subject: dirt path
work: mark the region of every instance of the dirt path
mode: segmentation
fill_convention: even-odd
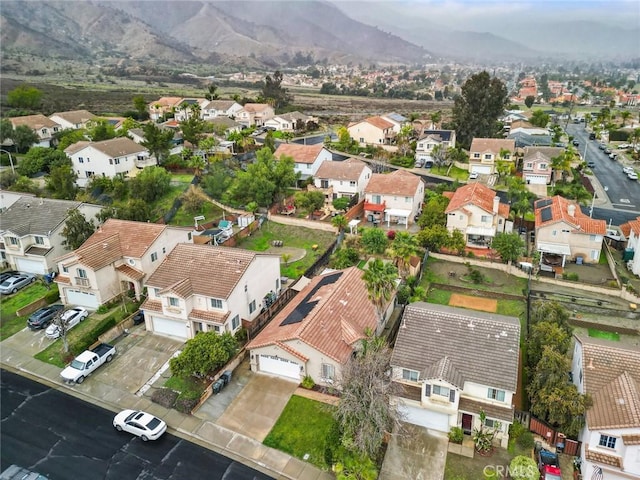
[[[497,300],[471,296],[454,293],[450,296],[449,306],[455,306],[495,313],[497,309]]]

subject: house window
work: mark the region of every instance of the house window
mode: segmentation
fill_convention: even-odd
[[[213,329],[216,333],[220,333],[221,331],[221,327],[217,325],[215,325],[214,324]]]
[[[411,201],[411,197],[405,197],[405,203],[410,203]]]
[[[113,159],[109,159],[109,164],[112,165],[113,165]]]
[[[494,400],[496,400],[502,402],[505,400],[505,391],[492,388],[489,388],[488,391],[487,398]]]
[[[505,154],[503,158],[505,160],[509,160],[510,158],[510,154]]]
[[[489,218],[491,217],[484,215],[482,216],[481,217],[481,221],[482,223],[486,223],[490,221]]]
[[[478,159],[480,158],[480,154],[478,153],[474,153],[473,156],[474,159]]]
[[[533,163],[529,162],[526,164],[526,168],[531,169],[533,168]]]
[[[495,428],[498,426],[499,422],[496,420],[486,418],[484,424],[486,427],[491,428]]]
[[[553,230],[552,232],[552,236],[555,236],[553,237],[557,236],[557,230]]]
[[[328,364],[323,363],[321,366],[321,376],[323,380],[333,380],[335,377],[335,369],[334,365]]]
[[[239,327],[240,323],[240,319],[239,315],[237,315],[233,317],[232,322],[232,330],[236,330]]]
[[[418,381],[419,373],[419,372],[411,370],[406,369],[402,369],[402,378],[405,380],[416,382]]]
[[[450,389],[447,387],[442,386],[438,385],[433,385],[432,390],[433,395],[438,395],[449,398],[450,394]]]
[[[596,235],[590,235],[589,239],[591,242],[595,242],[596,240]]]
[[[158,288],[154,288],[153,291],[154,291],[154,295],[155,297],[159,297],[160,293],[160,289]]]
[[[615,449],[616,443],[617,438],[612,436],[600,434],[599,446],[612,449]]]
[[[79,157],[78,159],[79,163],[84,163],[84,161],[83,157]]]
[[[86,160],[87,160],[87,163],[90,163],[90,159],[88,156]]]
[[[379,204],[381,203],[381,196],[379,195],[373,195],[372,198],[372,203]]]
[[[39,245],[44,245],[44,238],[40,236],[36,236],[35,239],[35,243]]]
[[[87,274],[85,270],[80,268],[77,269],[77,274],[79,278],[87,278]]]
[[[117,159],[114,159],[114,163],[117,165],[121,164],[120,163],[120,159],[119,158],[115,158]]]
[[[542,170],[546,170],[548,167],[549,166],[545,163],[541,163],[543,164],[540,164],[539,169]]]
[[[151,255],[151,261],[154,262],[157,260],[158,256],[156,252],[153,252]]]
[[[256,302],[254,299],[249,305],[249,313],[252,314],[256,309]]]
[[[221,309],[223,308],[223,304],[221,299],[211,298],[211,306],[212,308]]]
[[[179,299],[175,297],[169,297],[169,305],[172,307],[179,307]]]
[[[165,254],[166,252],[166,247],[162,247],[162,253]]]
[[[485,160],[491,160],[492,156],[491,154],[485,154],[484,157]]]
[[[64,273],[68,273],[69,272],[68,267],[64,266],[63,265],[62,270]]]
[[[361,143],[365,143],[364,137],[360,137],[359,142]]]
[[[356,187],[356,182],[354,181],[350,181],[350,187]]]
[[[325,188],[323,189],[329,188],[329,181],[327,180],[321,180],[321,188]]]
[[[597,250],[591,250],[591,254],[590,256],[591,260],[595,260],[594,261],[599,259],[599,254]]]

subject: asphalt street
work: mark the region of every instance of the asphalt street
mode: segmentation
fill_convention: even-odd
[[[0,415],[1,419],[0,454],[0,472],[13,463],[47,476],[51,480],[84,479],[114,479],[192,480],[205,479],[262,480],[270,477],[224,456],[169,434],[165,435],[155,442],[145,442],[124,432],[118,432],[111,426],[114,413],[1,369],[0,388]]]

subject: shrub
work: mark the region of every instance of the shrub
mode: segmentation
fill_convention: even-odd
[[[113,327],[118,323],[115,315],[112,315],[101,320],[93,329],[86,332],[80,337],[75,340],[71,348],[73,354],[77,355],[86,350],[94,343],[98,337]]]
[[[456,444],[462,444],[464,434],[462,428],[455,426],[457,427],[452,427],[449,433],[448,432],[449,441]]]
[[[469,271],[469,276],[471,280],[474,284],[482,284],[484,280],[484,278],[481,272],[477,269],[471,269],[470,273]]]
[[[197,399],[182,398],[179,396],[175,403],[174,408],[180,412],[186,414],[190,414],[193,409],[197,405],[199,398]]]
[[[100,305],[96,311],[96,313],[101,314],[108,312],[109,308],[106,303],[102,305]]]
[[[535,442],[534,437],[532,432],[528,431],[524,431],[516,440],[517,444],[521,447],[525,449],[532,449],[534,446]]]
[[[247,329],[244,327],[242,327],[234,334],[236,341],[240,344],[244,343],[247,340],[248,336]]]
[[[393,241],[394,240],[396,236],[396,232],[394,230],[390,230],[388,231],[387,232],[387,238],[391,241]]]
[[[310,375],[306,375],[303,379],[301,386],[306,389],[311,389],[314,387],[315,383],[313,379]]]
[[[526,430],[526,429],[523,424],[518,421],[515,421],[509,428],[509,437],[514,441],[518,439]]]
[[[166,408],[173,408],[178,397],[178,393],[171,389],[167,388],[161,388],[154,391],[151,397],[152,402],[156,403]]]
[[[572,281],[578,281],[579,279],[579,277],[577,273],[572,272],[570,273],[563,273],[563,279],[569,280]]]
[[[47,303],[50,304],[55,302],[60,299],[60,294],[58,289],[52,289],[47,292],[44,297]]]

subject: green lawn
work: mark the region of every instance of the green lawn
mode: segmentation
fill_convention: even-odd
[[[588,333],[589,337],[604,339],[615,341],[619,341],[620,337],[618,333],[614,332],[609,332],[596,329],[592,328],[588,328]]]
[[[523,449],[514,442],[510,442],[509,449],[505,449],[496,447],[492,456],[486,457],[475,454],[474,458],[470,458],[450,453],[447,456],[445,468],[444,480],[498,480],[504,478],[504,473],[511,460],[518,455],[531,456],[531,451]],[[500,473],[497,467],[501,468]]]
[[[170,222],[171,225],[186,226],[191,226],[195,224],[194,217],[200,215],[204,216],[206,219],[198,223],[208,222],[222,218],[222,209],[210,202],[205,202],[199,211],[194,213],[192,212],[187,212],[182,206],[178,211],[175,216]]]
[[[324,459],[325,442],[334,422],[330,406],[326,404],[295,395],[293,395],[275,425],[264,441],[264,445],[280,450],[301,459],[308,455],[307,461],[325,470],[329,468]]]
[[[526,311],[526,302],[524,301],[516,300],[498,299],[497,311],[496,313],[509,316],[520,317],[524,315]]]
[[[450,299],[452,292],[438,289],[430,289],[427,296],[427,302],[436,304],[445,305],[449,305]]]
[[[42,282],[36,282],[11,296],[3,297],[0,306],[0,341],[1,341],[13,335],[24,328],[26,325],[27,316],[20,317],[16,316],[16,311],[45,296],[49,291]],[[51,285],[52,289],[57,289],[57,285]]]
[[[165,382],[164,386],[187,396],[190,398],[197,398],[201,396],[206,386],[206,383],[193,377],[182,377],[172,376]]]
[[[174,184],[178,183],[183,184],[186,186],[190,184],[194,177],[194,175],[192,174],[172,174],[171,177],[171,183]]]

